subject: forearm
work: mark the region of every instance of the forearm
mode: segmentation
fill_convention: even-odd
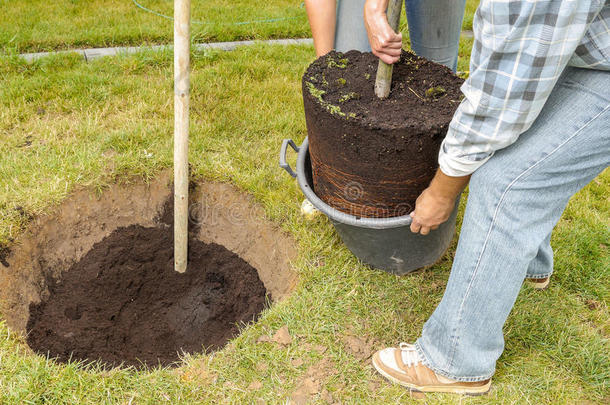
[[[334,41],[336,21],[336,0],[305,0],[305,5],[314,42],[314,48],[318,57],[324,55],[329,52],[334,48]]]
[[[453,201],[460,195],[470,180],[471,175],[455,177],[447,175],[439,168],[429,186],[430,193],[437,198]]]
[[[367,0],[365,3],[365,13],[374,14],[381,13],[385,14],[387,10],[389,0]]]
[[[454,209],[456,199],[466,186],[470,179],[470,175],[457,177],[448,176],[438,169],[428,188],[426,188],[418,198],[416,202],[415,211],[411,213],[412,221],[410,228],[412,232],[426,235],[432,230],[436,229],[443,223],[449,219]]]

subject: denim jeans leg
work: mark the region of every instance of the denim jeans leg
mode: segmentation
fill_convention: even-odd
[[[499,151],[471,176],[469,197],[455,259],[443,299],[425,325],[416,346],[426,365],[441,375],[461,381],[474,381],[485,380],[493,375],[496,362],[504,349],[503,326],[513,306],[530,265],[547,239],[572,195],[582,188],[610,164],[610,95],[603,90],[610,88],[610,72],[567,68],[549,98],[537,120],[513,145]]]
[[[553,271],[553,251],[550,244],[551,234],[549,234],[542,243],[536,256],[529,265],[526,275],[527,278],[534,278],[532,279],[550,277]]]
[[[457,68],[459,42],[466,0],[405,0],[411,46],[414,52],[418,55],[447,66],[455,72]]]
[[[335,50],[339,52],[346,52],[350,50],[357,50],[363,52],[370,52],[371,50],[364,22],[363,15],[365,0],[338,0],[335,37]]]

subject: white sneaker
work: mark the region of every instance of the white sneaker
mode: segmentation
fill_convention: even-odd
[[[537,290],[545,290],[548,286],[550,282],[550,275],[549,277],[541,278],[526,278],[526,282],[527,280],[533,288]]]
[[[301,205],[301,211],[302,215],[306,217],[308,219],[312,219],[320,213],[320,212],[308,199],[304,199]]]
[[[425,392],[439,392],[478,395],[487,393],[491,386],[491,379],[475,382],[466,382],[456,381],[437,374],[429,368],[423,365],[414,345],[405,343],[400,343],[399,348],[386,348],[375,353],[372,358],[373,365],[378,372],[390,381],[394,382],[414,391]]]

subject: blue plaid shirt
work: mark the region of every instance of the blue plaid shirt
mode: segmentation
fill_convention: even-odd
[[[563,70],[568,66],[606,70],[610,70],[610,0],[482,0],[473,21],[474,41],[470,64],[470,75],[461,88],[465,97],[454,115],[439,154],[439,164],[442,171],[449,176],[464,176],[473,172],[490,158],[495,151],[506,147],[515,142],[519,135],[530,127],[539,114]]]

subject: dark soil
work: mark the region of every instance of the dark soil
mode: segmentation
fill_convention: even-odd
[[[322,96],[324,102],[337,107],[346,118],[352,118],[367,126],[385,129],[412,127],[431,128],[446,125],[453,115],[461,99],[460,86],[464,81],[452,73],[450,69],[409,52],[403,51],[400,60],[394,65],[391,92],[387,99],[379,99],[374,93],[375,78],[379,59],[371,53],[363,53],[356,51],[350,51],[344,54],[333,51],[313,62],[306,71],[304,81],[312,84],[315,88],[324,92]]]
[[[6,267],[9,267],[9,262],[8,264],[7,259],[10,253],[10,249],[7,247],[0,244],[0,264],[1,264]]]
[[[388,217],[408,214],[413,209],[416,198],[429,183],[437,167],[437,157],[440,145],[453,115],[461,100],[460,86],[464,82],[446,67],[404,51],[399,62],[394,65],[391,95],[383,100],[374,95],[374,85],[378,60],[373,54],[351,51],[344,54],[332,52],[314,61],[303,75],[303,92],[315,191],[328,204],[349,214],[368,217]]]
[[[255,269],[235,254],[220,245],[212,243],[206,244],[193,238],[189,242],[189,262],[187,271],[183,274],[173,271],[173,233],[171,227],[149,228],[133,225],[115,231],[92,248],[82,259],[63,274],[60,281],[48,280],[50,294],[45,301],[30,306],[30,317],[27,325],[28,343],[35,351],[55,357],[62,362],[70,360],[99,360],[107,366],[132,365],[137,367],[161,365],[165,366],[179,360],[179,354],[218,349],[238,333],[238,323],[246,323],[256,319],[266,303],[266,290]]]

